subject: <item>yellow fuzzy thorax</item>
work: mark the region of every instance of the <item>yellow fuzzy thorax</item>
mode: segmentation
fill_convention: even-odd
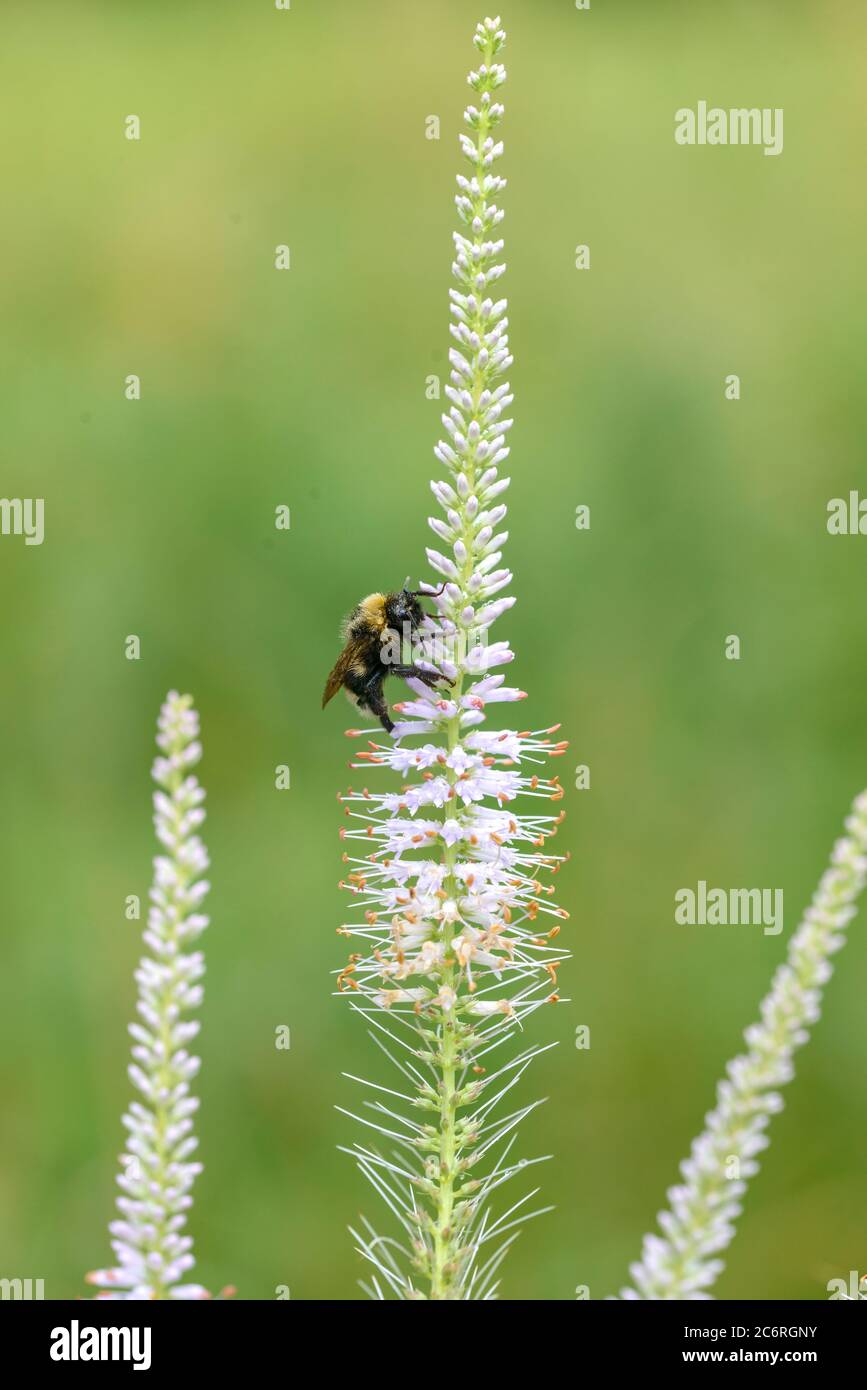
[[[369,595],[362,600],[359,607],[373,625],[379,628],[384,628],[386,624],[385,601],[386,595],[378,592]]]

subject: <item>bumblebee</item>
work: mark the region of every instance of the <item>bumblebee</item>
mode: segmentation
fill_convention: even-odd
[[[364,598],[353,610],[343,624],[342,635],[344,647],[327,680],[322,699],[323,709],[342,686],[352,702],[362,711],[368,711],[379,720],[389,734],[394,728],[383,693],[383,684],[388,674],[420,680],[431,688],[446,677],[391,658],[396,654],[401,655],[401,640],[417,632],[426,614],[419,601],[422,591],[409,591],[409,579],[402,589],[391,593],[373,593]]]

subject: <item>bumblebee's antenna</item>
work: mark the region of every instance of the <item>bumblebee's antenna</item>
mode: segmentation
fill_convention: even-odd
[[[446,587],[444,582],[438,590],[429,592],[424,590],[408,591],[413,596],[435,598],[440,596]],[[407,583],[410,581],[408,576]]]

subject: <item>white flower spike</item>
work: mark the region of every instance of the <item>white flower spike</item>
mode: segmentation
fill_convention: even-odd
[[[206,850],[196,831],[205,817],[204,792],[191,770],[200,759],[199,721],[190,696],[171,691],[160,711],[153,777],[160,788],[154,795],[156,836],[166,851],[155,858],[151,904],[143,939],[150,953],[141,960],[137,973],[139,1021],[129,1025],[133,1043],[129,1076],[142,1099],[131,1102],[123,1122],[129,1134],[117,1181],[123,1192],[116,1202],[121,1216],[110,1224],[116,1267],[91,1273],[86,1280],[102,1290],[96,1297],[128,1300],[209,1298],[201,1285],[183,1281],[194,1264],[191,1236],[183,1234],[193,1183],[202,1166],[191,1158],[197,1146],[191,1118],[199,1104],[189,1093],[200,1062],[186,1050],[199,1029],[198,1021],[185,1021],[182,1015],[202,1002],[203,953],[189,949],[209,923],[200,909],[210,886],[203,877],[209,863]]]
[[[529,1163],[511,1157],[516,1127],[534,1105],[503,1113],[502,1101],[543,1046],[531,1046],[489,1071],[491,1054],[516,1035],[537,1007],[557,1000],[558,935],[565,912],[553,904],[544,879],[562,860],[546,851],[563,815],[515,808],[563,798],[559,781],[536,770],[566,747],[552,738],[557,726],[533,732],[483,729],[489,706],[526,698],[497,671],[514,658],[507,641],[489,641],[489,628],[515,601],[503,595],[513,576],[500,566],[507,479],[500,479],[512,396],[503,376],[510,365],[505,301],[495,295],[503,243],[494,234],[504,215],[495,202],[506,182],[493,170],[504,149],[492,136],[505,108],[492,97],[507,75],[496,58],[506,41],[497,18],[478,24],[473,40],[484,61],[467,79],[475,94],[460,142],[470,170],[458,178],[457,211],[464,230],[455,234],[451,370],[444,439],[433,450],[448,475],[430,485],[445,517],[429,519],[439,545],[426,555],[440,582],[425,586],[437,614],[427,622],[420,653],[453,682],[438,690],[410,680],[413,697],[394,707],[399,717],[390,742],[372,742],[352,765],[375,775],[388,768],[407,781],[399,791],[367,788],[341,797],[348,820],[342,832],[350,871],[342,885],[355,899],[357,917],[338,931],[360,943],[338,978],[338,989],[371,1025],[371,1034],[401,1073],[400,1090],[363,1083],[374,1097],[356,1119],[388,1141],[383,1150],[360,1140],[350,1152],[402,1227],[403,1243],[380,1237],[368,1226],[353,1235],[372,1268],[369,1296],[405,1299],[474,1300],[496,1297],[500,1264],[522,1221],[540,1213],[525,1210],[532,1192],[495,1218],[487,1199]],[[426,740],[412,748],[402,742],[414,735]]]
[[[630,1270],[635,1287],[622,1290],[621,1299],[682,1300],[704,1299],[725,1264],[717,1255],[732,1241],[748,1179],[758,1171],[756,1156],[770,1143],[764,1131],[784,1103],[778,1089],[794,1076],[793,1053],[809,1039],[809,1028],[819,1019],[822,991],[832,972],[830,957],[845,944],[845,930],[856,911],[855,903],[867,880],[867,794],[859,795],[846,822],[847,835],[836,842],[829,865],[789,946],[786,962],[780,966],[760,1010],[761,1019],[746,1030],[747,1051],[728,1064],[726,1077],[717,1088],[717,1106],[707,1115],[705,1131],[694,1141],[690,1156],[681,1165],[683,1183],[668,1190],[670,1207],[657,1218],[664,1235],[646,1235],[641,1258]]]

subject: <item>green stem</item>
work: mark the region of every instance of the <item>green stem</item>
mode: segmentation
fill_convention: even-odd
[[[458,1297],[461,1252],[457,1233],[454,1229],[455,1181],[461,1154],[456,1118],[458,1099],[456,1080],[459,1066],[463,1065],[462,1044],[466,1029],[462,1029],[459,1014],[462,977],[450,952],[454,936],[454,923],[450,919],[442,924],[444,962],[438,977],[440,984],[454,991],[457,1000],[451,1008],[443,1009],[439,1029],[440,1042],[438,1060],[440,1071],[438,1125],[439,1138],[430,1276],[432,1300],[449,1300]],[[462,539],[468,552],[459,579],[463,603],[469,601],[469,581],[473,572],[473,527],[466,515],[466,503],[460,496],[457,507],[462,523]],[[464,682],[459,663],[458,676],[450,696],[457,702],[457,711],[447,726],[448,752],[453,752],[460,742],[460,700]],[[459,900],[460,886],[455,872],[456,852],[454,846],[446,846],[443,858],[447,870],[443,887],[449,899]],[[473,379],[471,420],[478,418],[480,397],[485,388],[485,371],[476,363]],[[482,147],[489,133],[489,123],[483,116],[478,129],[476,175],[481,186],[484,176]],[[466,472],[470,496],[474,493],[476,478],[476,452],[474,447],[466,457]],[[481,338],[486,326],[478,308],[469,325]],[[481,193],[475,201],[477,211],[481,213],[485,201]],[[457,779],[453,769],[448,768],[448,777],[453,789]],[[490,65],[494,50],[489,46],[483,60]],[[449,803],[443,809],[443,822],[449,816]],[[478,246],[484,237],[478,235],[475,240]]]

